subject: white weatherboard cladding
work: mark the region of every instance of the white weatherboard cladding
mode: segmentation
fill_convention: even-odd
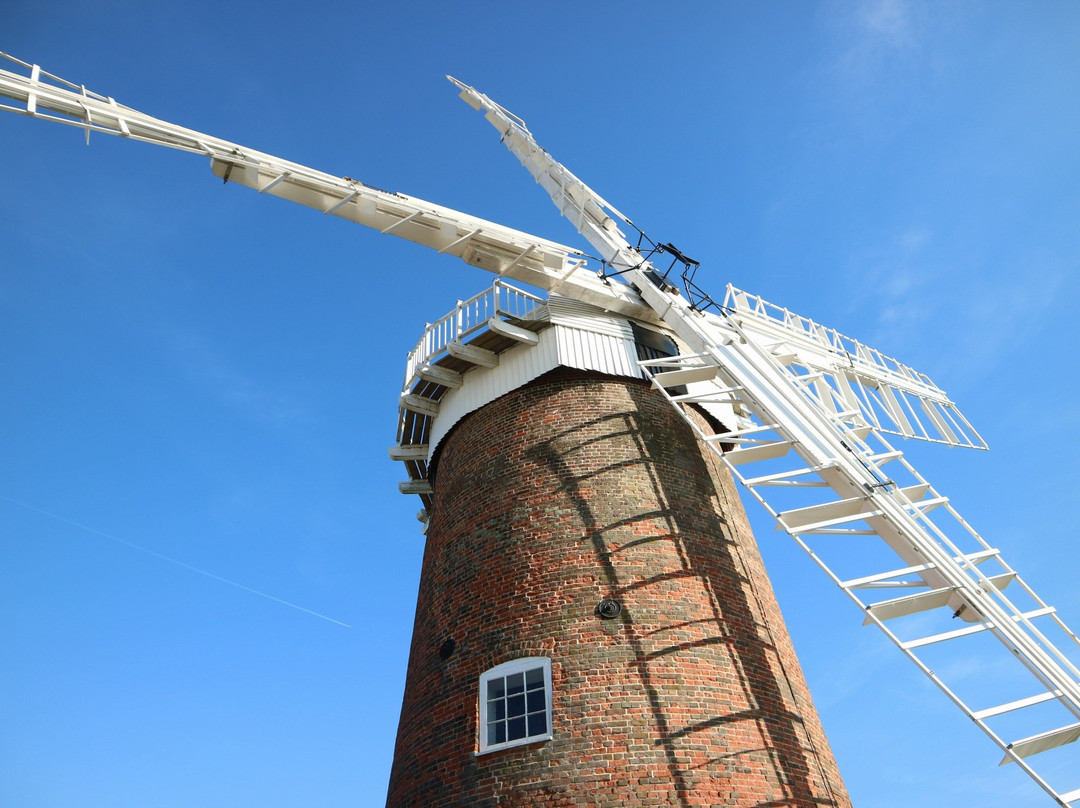
[[[550,330],[555,332],[557,341],[560,364],[577,369],[598,371],[606,374],[641,378],[642,374],[637,365],[637,356],[633,337],[628,325],[626,329],[627,334],[622,336],[612,336],[579,329],[557,326]]]
[[[552,294],[546,302],[546,311],[549,323],[627,339],[633,342],[633,336],[628,322],[623,319],[612,317],[611,314],[586,303]]]
[[[493,368],[476,367],[465,374],[463,387],[448,391],[440,402],[439,412],[433,423],[429,441],[429,459],[441,441],[462,417],[499,397],[560,366],[640,379],[642,375],[636,364],[636,351],[633,334],[627,322],[609,315],[578,317],[571,315],[570,319],[579,326],[587,326],[589,330],[557,324],[540,332],[538,345],[520,345],[501,353],[498,366]],[[562,314],[553,313],[552,320],[556,322],[563,320]]]

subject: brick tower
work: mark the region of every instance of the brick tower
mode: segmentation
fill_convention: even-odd
[[[423,495],[427,507],[426,544],[406,686],[388,795],[388,808],[468,806],[850,806],[731,478],[664,398],[642,381],[633,360],[663,354],[669,336],[557,297],[546,303],[493,304],[501,313],[470,332],[466,323],[441,349],[428,333],[409,363],[396,458],[406,461],[413,479],[402,488]],[[694,412],[707,431],[720,413]],[[497,284],[495,299],[512,295]]]

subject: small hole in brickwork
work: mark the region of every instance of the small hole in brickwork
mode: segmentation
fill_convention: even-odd
[[[440,658],[444,661],[450,657],[456,648],[456,644],[454,638],[449,638],[439,647],[438,651]]]
[[[603,619],[613,619],[619,616],[622,611],[622,606],[618,601],[610,599],[605,599],[600,602],[596,608],[596,613]]]

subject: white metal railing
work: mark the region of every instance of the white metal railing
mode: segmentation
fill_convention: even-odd
[[[466,300],[458,302],[454,309],[435,322],[427,324],[423,335],[408,356],[404,384],[406,393],[411,386],[418,368],[427,363],[434,356],[444,351],[450,342],[459,342],[469,335],[478,331],[487,325],[488,321],[495,317],[504,318],[527,319],[537,306],[545,302],[544,298],[512,286],[498,278],[491,287]]]

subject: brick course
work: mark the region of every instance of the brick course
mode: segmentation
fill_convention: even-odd
[[[850,806],[731,479],[662,398],[641,381],[559,369],[483,407],[460,422],[443,443],[437,469],[406,687],[387,802],[389,808],[519,806],[617,808],[652,806]],[[477,756],[478,676],[490,667],[526,655],[552,658],[553,740]],[[613,598],[624,606],[619,618],[602,621],[594,611],[603,598]],[[455,650],[444,661],[438,650],[453,638]]]

